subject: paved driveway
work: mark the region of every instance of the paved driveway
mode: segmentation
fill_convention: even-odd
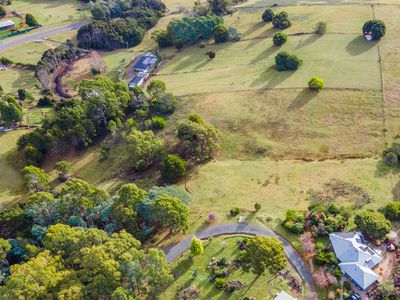
[[[233,234],[260,235],[280,238],[284,245],[284,251],[288,259],[295,268],[305,284],[306,292],[306,298],[312,300],[318,299],[317,296],[312,275],[306,266],[301,256],[291,245],[287,240],[273,232],[272,230],[254,225],[244,224],[221,224],[219,225],[211,226],[195,234],[199,239],[206,239],[210,237]],[[168,262],[171,262],[180,256],[189,249],[192,236],[191,236],[165,251]]]

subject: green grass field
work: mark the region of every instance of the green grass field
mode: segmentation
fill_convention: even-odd
[[[47,1],[41,0],[19,0],[17,1],[13,1],[13,4],[7,7],[11,10],[15,10],[19,13],[24,14],[29,13],[33,14],[42,25],[47,25],[64,22],[66,21],[71,22],[84,19],[91,15],[87,5],[81,1],[71,0],[62,1],[64,0]]]
[[[340,179],[354,184],[363,188],[371,195],[373,202],[365,207],[377,208],[392,199],[391,189],[399,180],[399,174],[387,174],[377,172],[377,159],[369,159],[333,160],[308,162],[288,160],[276,161],[258,159],[253,161],[229,160],[217,160],[198,167],[190,173],[187,185],[193,200],[190,209],[191,232],[195,232],[198,228],[204,225],[209,213],[216,213],[217,221],[221,223],[237,221],[229,217],[229,210],[235,206],[243,209],[243,215],[249,215],[250,222],[267,217],[282,218],[287,209],[306,209],[308,205],[307,198],[307,190],[312,189],[318,190],[331,179]],[[256,214],[251,213],[256,202],[261,203],[262,209]]]
[[[18,160],[15,159],[16,151],[16,142],[17,138],[28,131],[22,130],[17,130],[10,132],[4,133],[0,133],[0,169],[1,173],[0,180],[0,209],[3,208],[13,202],[16,198],[20,197],[25,193],[21,186],[22,182],[20,176],[20,172]]]
[[[33,92],[36,89],[35,84],[36,84],[36,80],[34,76],[34,71],[29,71],[18,68],[10,68],[4,71],[0,71],[1,81],[1,85],[3,88],[5,93],[15,93],[19,88],[23,88]]]
[[[283,290],[290,294],[291,290],[286,281],[280,278],[276,278],[271,280],[272,276],[267,272],[258,278],[252,272],[245,272],[241,269],[235,271],[227,280],[239,280],[244,286],[244,288],[231,294],[226,294],[225,292],[214,287],[214,285],[208,282],[211,273],[206,267],[213,257],[219,259],[223,257],[227,257],[231,261],[239,256],[239,250],[235,242],[242,239],[241,237],[229,237],[227,238],[218,238],[214,239],[210,242],[205,242],[205,251],[198,257],[196,257],[192,260],[187,253],[173,264],[173,274],[179,273],[180,274],[173,283],[161,296],[162,299],[174,299],[179,288],[188,284],[194,284],[200,289],[201,295],[201,299],[242,299],[246,296],[258,299],[273,299],[275,294]],[[293,276],[297,276],[289,264],[287,268]],[[192,274],[197,269],[197,277],[192,279]]]

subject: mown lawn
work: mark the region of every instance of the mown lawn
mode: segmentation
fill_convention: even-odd
[[[241,269],[235,271],[227,280],[237,280],[244,284],[244,289],[228,294],[221,290],[215,288],[213,284],[208,282],[212,273],[206,267],[213,257],[219,259],[226,256],[231,262],[234,258],[238,258],[239,252],[236,242],[242,239],[241,237],[229,237],[227,238],[218,238],[214,239],[210,242],[204,242],[205,246],[205,251],[198,257],[191,259],[188,252],[173,264],[173,274],[179,274],[173,283],[161,296],[162,299],[174,299],[179,288],[188,284],[194,284],[201,290],[201,299],[243,299],[245,296],[257,299],[272,299],[276,293],[284,290],[290,294],[291,290],[286,281],[279,278],[271,279],[273,275],[266,273],[259,277],[250,272],[245,272]],[[290,270],[292,275],[297,276],[288,263],[287,269]],[[192,278],[192,274],[197,269],[197,277]]]
[[[10,68],[4,71],[0,71],[1,85],[3,88],[5,93],[15,93],[20,88],[26,89],[30,91],[34,91],[36,89],[35,84],[36,84],[36,80],[34,75],[34,71],[23,70],[19,68]]]

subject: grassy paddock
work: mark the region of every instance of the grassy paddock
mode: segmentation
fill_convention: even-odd
[[[231,294],[227,294],[221,290],[215,288],[213,284],[208,282],[211,272],[206,269],[207,265],[214,256],[216,260],[225,256],[231,261],[239,256],[239,251],[235,243],[242,237],[231,237],[229,238],[217,238],[212,240],[211,243],[205,241],[205,251],[198,257],[191,259],[188,252],[173,264],[173,272],[180,274],[173,283],[160,297],[164,299],[174,299],[179,288],[187,284],[194,284],[201,290],[201,299],[242,299],[246,296],[258,299],[272,299],[277,292],[284,290],[291,294],[290,286],[288,287],[287,282],[279,278],[271,279],[272,275],[267,272],[259,277],[250,272],[245,272],[241,270],[235,271],[227,280],[238,280],[244,284],[244,289],[235,292]],[[297,276],[289,264],[287,267],[296,278]],[[192,274],[197,269],[197,277],[193,279]]]
[[[382,136],[382,122],[381,99],[379,93],[371,91],[333,90],[326,90],[319,93],[311,92],[307,89],[300,89],[280,90],[276,89],[268,91],[209,93],[182,97],[180,108],[170,123],[184,118],[191,113],[200,113],[204,118],[222,131],[222,149],[221,153],[224,158],[251,159],[269,156],[273,158],[303,158],[310,157],[319,158],[348,155],[355,156],[366,156],[380,153],[384,147],[384,142]],[[174,128],[173,124],[170,129],[172,136]]]
[[[304,209],[308,206],[307,197],[307,190],[311,188],[318,190],[330,179],[338,179],[350,182],[365,189],[373,198],[373,202],[365,207],[377,208],[392,199],[391,191],[393,186],[399,180],[399,174],[377,174],[377,159],[354,159],[341,161],[333,160],[318,162],[305,162],[288,160],[275,162],[266,160],[246,161],[233,160],[213,161],[197,168],[190,173],[187,184],[193,199],[190,209],[191,231],[195,232],[199,227],[203,226],[209,214],[214,212],[217,216],[217,222],[237,222],[228,216],[229,210],[235,206],[244,210],[243,214],[248,215],[250,223],[258,218],[273,217],[271,218],[283,217],[287,209]],[[262,209],[256,214],[252,213],[256,202],[261,203]]]
[[[84,19],[90,16],[90,11],[88,10],[88,6],[81,1],[71,0],[56,0],[52,1],[36,0],[19,0],[17,1],[13,1],[12,5],[8,6],[8,9],[15,10],[19,13],[24,14],[29,13],[33,14],[42,25],[48,25],[67,21],[71,21],[71,22]]]
[[[16,140],[27,131],[23,130],[17,130],[10,132],[4,133],[0,133],[0,168],[1,172],[0,181],[0,209],[11,203],[14,199],[19,197],[23,195],[24,191],[21,186],[22,182],[21,180],[19,166],[16,165],[16,161],[14,156],[16,155]]]

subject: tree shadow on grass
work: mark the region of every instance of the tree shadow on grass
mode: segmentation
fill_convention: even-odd
[[[311,34],[313,35],[309,35],[305,40],[300,40],[296,48],[301,48],[309,45],[315,42],[322,37],[320,36],[322,35],[315,34]]]
[[[318,95],[318,91],[311,91],[310,89],[306,88],[304,88],[296,97],[292,102],[287,109],[289,111],[294,111],[299,109],[303,107],[304,106],[316,96]]]
[[[200,69],[208,64],[211,60],[212,59],[209,59],[205,54],[205,61],[200,63],[200,64],[195,67],[194,70],[196,70]]]
[[[400,169],[399,168],[391,167],[385,164],[384,160],[382,159],[380,159],[376,164],[376,169],[374,175],[376,177],[383,177],[389,174],[398,174],[400,171]]]
[[[176,264],[171,273],[175,276],[178,277],[182,276],[183,275],[190,270],[191,266],[193,265],[194,261],[191,256],[188,256],[187,258],[180,260],[178,264]]]
[[[251,87],[254,87],[262,85],[266,83],[269,84],[269,82],[273,80],[275,66],[271,66],[267,68],[262,72],[260,73],[258,78],[251,83]]]
[[[243,33],[244,38],[245,37],[249,34],[262,27],[266,26],[266,23],[264,22],[261,22],[257,23],[250,27],[247,31]]]
[[[266,49],[254,58],[250,63],[251,64],[255,64],[264,59],[272,55],[280,49],[279,47],[273,45]]]
[[[283,82],[292,76],[295,72],[296,71],[276,71],[276,73],[274,77],[272,79],[265,87],[269,89],[275,88],[276,87]],[[276,69],[276,66],[272,66],[273,69]]]
[[[367,41],[363,36],[358,36],[349,43],[346,47],[347,52],[351,55],[354,56],[360,55],[361,54],[367,51],[376,45],[376,42],[371,41]]]

